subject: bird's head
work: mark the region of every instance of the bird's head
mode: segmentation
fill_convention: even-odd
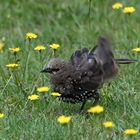
[[[64,67],[66,62],[62,59],[58,58],[54,58],[50,60],[46,68],[45,68],[40,72],[44,72],[52,74],[56,74],[61,71]]]

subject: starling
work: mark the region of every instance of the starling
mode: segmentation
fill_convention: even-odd
[[[72,55],[69,62],[59,58],[54,58],[49,61],[47,68],[46,68],[40,72],[46,72],[50,74],[50,80],[53,90],[60,93],[62,95],[58,98],[62,99],[62,101],[72,103],[82,103],[81,109],[79,110],[83,110],[85,104],[88,99],[94,98],[94,102],[93,105],[95,105],[98,103],[99,97],[98,89],[106,82],[110,81],[118,72],[118,64],[127,64],[135,62],[137,60],[123,59],[116,59],[114,58],[109,40],[104,37],[100,37],[98,41],[96,46],[93,49],[89,51],[87,48],[83,48],[75,51]]]

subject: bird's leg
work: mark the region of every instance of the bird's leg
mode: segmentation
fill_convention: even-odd
[[[80,113],[82,111],[85,105],[86,101],[85,100],[82,104],[81,108],[80,109]]]
[[[99,100],[99,94],[96,90],[95,93],[94,97],[95,101],[93,102],[93,106],[96,106]]]

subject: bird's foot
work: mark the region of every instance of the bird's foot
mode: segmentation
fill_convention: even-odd
[[[96,94],[94,97],[95,100],[94,101],[92,105],[95,106],[98,104],[99,100],[99,93],[97,91]]]

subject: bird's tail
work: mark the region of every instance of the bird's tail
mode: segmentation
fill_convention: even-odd
[[[132,63],[137,62],[137,60],[127,59],[115,59],[115,61],[119,64],[131,64]]]

